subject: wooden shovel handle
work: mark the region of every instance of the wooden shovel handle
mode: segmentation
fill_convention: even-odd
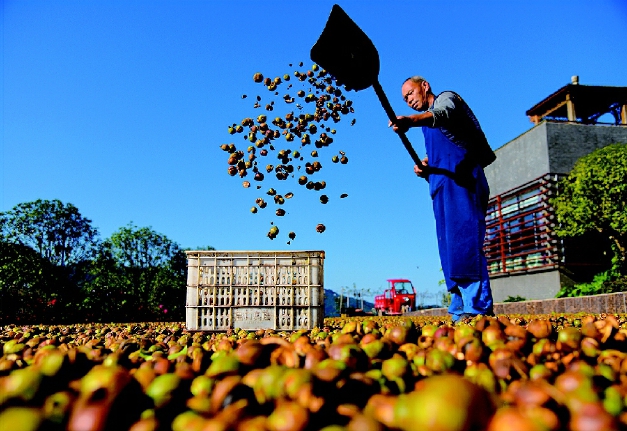
[[[389,119],[392,123],[396,122],[397,118],[396,114],[395,114],[391,105],[378,80],[376,80],[372,85]],[[415,164],[423,170],[427,169],[426,168],[413,148],[405,133],[398,133],[399,136],[402,142]]]

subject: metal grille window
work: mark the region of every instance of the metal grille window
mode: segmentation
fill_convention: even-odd
[[[487,228],[484,249],[488,263],[489,272],[491,276],[495,275],[549,268],[559,266],[561,254],[559,247],[559,241],[553,231],[555,215],[549,201],[550,197],[557,191],[558,174],[547,174],[508,192],[493,197],[489,202],[486,220]]]

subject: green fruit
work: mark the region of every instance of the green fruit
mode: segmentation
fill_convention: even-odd
[[[68,416],[70,412],[74,398],[69,391],[55,393],[47,397],[44,403],[43,412],[46,419],[51,422],[57,424],[61,424]]]
[[[409,362],[405,358],[398,356],[383,361],[381,370],[384,377],[390,380],[397,378],[401,378],[406,375],[409,370]]]
[[[0,413],[0,430],[13,431],[34,431],[38,430],[43,418],[39,409],[27,407],[9,407]]]
[[[13,371],[7,376],[0,380],[1,384],[0,389],[0,406],[9,399],[16,398],[26,401],[32,400],[35,396],[40,386],[42,375],[33,366],[21,369],[17,369]]]
[[[395,407],[397,425],[402,430],[415,430],[419,429],[445,431],[466,431],[486,429],[495,408],[489,395],[485,390],[460,376],[450,374],[429,377],[419,382],[414,391],[409,394],[399,397]]]
[[[176,416],[173,421],[171,425],[172,431],[201,431],[204,427],[206,420],[204,417],[190,410],[188,410]]]
[[[205,373],[205,375],[209,377],[213,377],[236,374],[240,367],[240,363],[236,356],[228,355],[224,355],[214,360],[209,367]]]
[[[205,375],[195,377],[191,384],[190,391],[194,396],[210,396],[211,393],[215,385],[215,379],[209,377]]]
[[[25,345],[26,344],[20,343],[19,344],[17,339],[12,339],[3,344],[3,351],[4,355],[14,354],[20,352],[24,349]]]
[[[146,394],[151,398],[152,398],[156,408],[166,405],[170,400],[173,392],[179,385],[181,380],[180,377],[172,373],[168,373],[157,376],[146,390]]]

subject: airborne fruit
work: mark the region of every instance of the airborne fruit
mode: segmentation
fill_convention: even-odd
[[[295,232],[292,231],[288,233],[288,237],[292,240],[295,239],[296,235]]]
[[[236,149],[233,144],[223,144],[219,147],[228,154],[228,175],[244,177],[251,171],[259,191],[262,187],[259,182],[264,181],[266,174],[276,174],[276,179],[281,181],[294,179],[309,190],[319,191],[325,188],[325,182],[310,181],[311,176],[322,169],[320,157],[329,157],[320,153],[333,142],[332,136],[337,132],[325,123],[329,121],[339,122],[343,114],[353,113],[352,102],[347,100],[340,89],[343,85],[316,64],[312,64],[309,70],[294,71],[295,80],[291,81],[291,73],[269,78],[258,72],[253,74],[253,81],[263,85],[271,92],[265,101],[267,111],[272,111],[276,102],[292,103],[297,96],[310,104],[300,103],[294,104],[298,111],[287,112],[284,116],[277,116],[273,119],[264,114],[244,118],[240,121],[232,123],[228,128],[229,134],[243,134],[242,138],[247,141],[247,152]],[[274,148],[282,136],[289,142],[300,140],[300,148],[295,150]],[[276,204],[281,205],[294,195],[290,192],[281,197],[273,188],[267,193],[273,196]],[[259,164],[259,157],[276,155],[279,161],[274,164]],[[340,152],[331,158],[334,163],[348,163],[344,153]],[[261,108],[262,97],[258,95],[250,97],[254,104],[253,108]],[[260,198],[251,213],[265,207],[267,203]],[[277,88],[285,82],[288,90],[280,93]],[[321,203],[326,204],[329,198],[326,194],[319,197]],[[315,144],[314,150],[303,151],[303,146]],[[242,181],[243,188],[250,188],[252,181]],[[267,234],[272,240],[279,232],[273,230]],[[279,210],[275,213],[280,216],[288,214],[285,210]],[[325,230],[321,223],[316,229],[320,229]]]
[[[320,233],[324,232],[326,229],[325,225],[320,223],[316,227],[316,231]]]
[[[275,239],[279,232],[279,228],[276,226],[272,226],[269,231],[268,233],[268,237],[271,239]]]

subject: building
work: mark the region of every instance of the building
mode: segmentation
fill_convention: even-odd
[[[545,299],[554,297],[563,285],[590,281],[594,275],[609,268],[609,257],[602,252],[607,246],[603,238],[593,235],[582,238],[561,240],[554,233],[556,219],[549,199],[559,191],[559,179],[568,174],[579,158],[599,148],[618,142],[627,143],[627,87],[613,87],[580,85],[577,77],[573,77],[571,82],[526,111],[534,127],[496,150],[497,160],[484,170],[492,191],[488,210],[485,248],[495,302],[501,302],[510,297],[521,297],[527,299]]]

